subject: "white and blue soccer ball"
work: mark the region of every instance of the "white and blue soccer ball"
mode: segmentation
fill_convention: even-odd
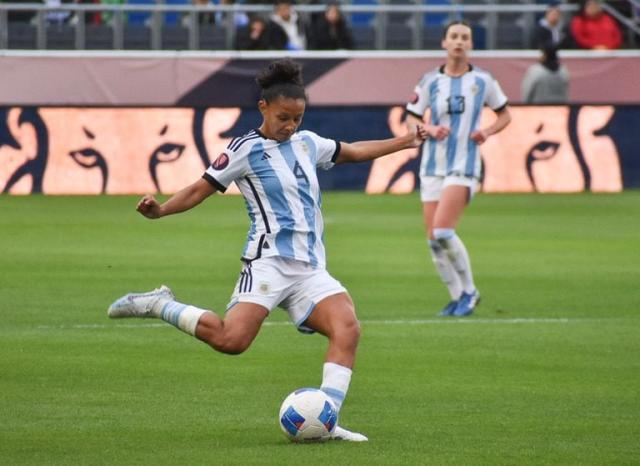
[[[338,420],[338,413],[329,396],[319,389],[311,388],[301,388],[288,395],[281,405],[279,416],[279,424],[286,436],[293,442],[311,442],[316,441],[321,442],[330,439]]]

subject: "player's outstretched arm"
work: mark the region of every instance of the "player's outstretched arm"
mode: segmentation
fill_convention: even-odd
[[[347,143],[341,142],[340,152],[335,163],[362,162],[375,159],[404,149],[418,147],[428,137],[423,125],[417,125],[405,135],[393,138],[382,140],[362,141],[351,143]]]
[[[139,202],[136,210],[149,219],[154,219],[188,210],[194,207],[211,195],[217,191],[210,183],[203,179],[199,180],[177,192],[165,202],[160,205],[153,195],[145,195]]]

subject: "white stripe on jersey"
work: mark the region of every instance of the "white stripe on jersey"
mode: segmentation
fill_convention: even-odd
[[[442,141],[430,139],[423,145],[420,175],[479,177],[481,166],[480,153],[476,143],[470,139],[470,134],[478,128],[482,109],[485,104],[494,109],[498,109],[507,104],[507,99],[496,80],[486,71],[471,67],[469,71],[459,77],[450,77],[444,73],[444,66],[429,73],[425,74],[415,89],[416,99],[405,107],[409,112],[421,116],[430,108],[430,124],[447,126],[450,130],[450,135]]]
[[[324,228],[320,209],[321,195],[316,173],[316,166],[327,169],[333,166],[332,159],[339,147],[335,141],[323,138],[310,131],[302,131],[295,134],[287,141],[279,142],[266,138],[257,131],[252,131],[242,137],[232,140],[225,152],[229,162],[214,162],[206,171],[204,177],[218,188],[227,186],[234,180],[244,196],[251,224],[243,254],[244,259],[251,260],[261,257],[280,256],[307,262],[313,266],[324,268],[326,264],[325,253],[322,237]]]

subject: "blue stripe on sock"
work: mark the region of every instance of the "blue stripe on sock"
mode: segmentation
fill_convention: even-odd
[[[336,407],[339,410],[346,396],[345,392],[329,387],[321,387],[320,389],[325,393],[333,400]]]
[[[178,326],[179,318],[182,312],[187,306],[187,305],[179,303],[174,301],[169,301],[171,302],[166,303],[162,310],[160,315],[161,319],[177,327]]]

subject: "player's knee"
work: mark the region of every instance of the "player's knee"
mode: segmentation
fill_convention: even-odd
[[[347,345],[351,345],[355,346],[358,344],[361,334],[361,328],[359,322],[355,316],[351,319],[347,319],[341,326],[340,329],[336,332],[338,337]]]
[[[455,236],[455,229],[451,228],[433,228],[433,239],[439,243],[442,247],[446,247],[451,239]]]

